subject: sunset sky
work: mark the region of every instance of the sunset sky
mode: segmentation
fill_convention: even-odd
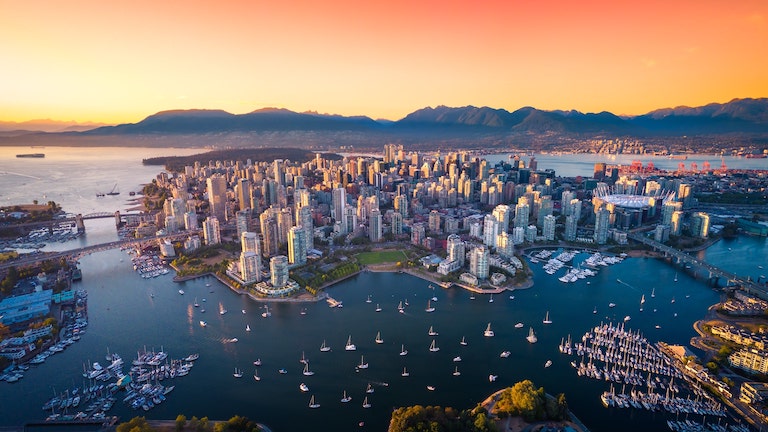
[[[266,106],[396,120],[424,106],[487,106],[511,110],[529,105],[544,110],[574,109],[586,112],[610,111],[617,114],[640,114],[658,108],[728,101],[735,98],[768,96],[768,0],[520,1],[281,1],[168,1],[0,0],[0,121],[22,121],[41,118],[112,123],[136,122],[160,110],[196,108],[220,109],[240,114]]]

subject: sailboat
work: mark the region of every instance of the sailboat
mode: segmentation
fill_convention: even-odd
[[[436,341],[433,339],[430,345],[429,350],[431,352],[435,352],[439,351],[440,348],[436,346]]]
[[[652,298],[655,298],[655,287],[653,287],[651,295]]]
[[[674,282],[677,282],[678,280],[678,274],[676,273],[674,278]]]
[[[375,311],[377,312],[381,312],[382,310],[382,309],[378,303],[377,303]]]
[[[552,322],[549,317],[549,311],[547,311],[545,317],[543,321],[543,324],[551,324]]]
[[[402,377],[408,377],[410,375],[405,366],[404,365],[403,372],[401,374]]]
[[[370,303],[372,302],[371,297],[371,295],[368,295],[366,302],[366,303]]]
[[[352,398],[351,397],[347,395],[346,390],[343,391],[343,396],[340,401],[343,403],[346,403],[350,402]]]
[[[364,399],[362,406],[364,408],[370,408],[371,406],[371,405],[368,400],[368,399],[367,395]]]
[[[265,304],[264,306],[265,308],[265,312],[264,312],[260,315],[265,318],[270,317],[271,315],[271,313],[268,308],[268,305]]]
[[[645,299],[644,294],[641,296],[641,300],[640,303],[643,304],[645,303]]]
[[[597,312],[596,305],[593,310],[593,314],[597,314]]]
[[[305,355],[305,353],[306,352],[302,351],[302,354],[300,359],[299,362],[306,365],[307,363],[308,365],[308,360]]]
[[[398,310],[400,313],[404,313],[404,310],[403,303],[404,302],[400,301],[398,306]]]
[[[383,344],[384,342],[384,341],[381,337],[380,332],[377,332],[376,339],[375,337],[375,342],[378,344]]]
[[[251,331],[251,329],[248,323],[246,326],[246,331],[249,332]]]
[[[456,366],[454,372],[451,374],[454,376],[460,376],[461,374],[458,370],[458,366]]]
[[[366,393],[370,394],[374,393],[374,389],[370,383],[367,384]]]
[[[367,369],[369,365],[364,361],[364,357],[365,356],[361,355],[361,360],[360,364],[357,365],[357,368],[362,369]]]
[[[465,346],[467,345],[467,343],[464,336],[462,336],[462,338],[460,342],[460,345]]]
[[[529,343],[535,343],[537,342],[537,338],[532,327],[530,327],[529,333],[527,337],[526,338]]]
[[[425,309],[426,312],[430,313],[435,311],[435,308],[431,306],[431,300],[428,300],[428,303],[426,308]]]
[[[314,372],[310,370],[309,371],[309,366],[308,361],[305,365],[304,369],[302,373],[306,376],[310,376],[314,375]]]
[[[243,376],[242,371],[241,371],[237,368],[235,368],[234,371],[233,376],[236,378],[241,378]]]
[[[352,343],[351,338],[351,334],[348,338],[348,340],[345,346],[345,350],[348,351],[354,351],[356,350],[356,346]]]
[[[119,195],[120,193],[118,188],[117,187],[117,182],[113,187],[111,191],[106,193],[106,195],[110,195],[112,196]]]
[[[219,306],[219,311],[220,315],[223,315],[227,313],[227,310],[224,308],[222,303],[220,301]]]
[[[493,303],[494,302],[493,298],[493,294],[490,294],[489,303]]]
[[[432,326],[430,326],[428,333],[429,336],[437,336],[439,333],[434,330]]]
[[[484,332],[484,336],[487,337],[492,337],[495,335],[493,331],[492,329],[491,331],[491,323],[489,322],[485,331]]]
[[[399,355],[402,356],[403,356],[407,355],[408,351],[404,349],[404,344],[401,345],[401,350]]]
[[[254,372],[253,377],[255,381],[260,381],[261,379],[262,378],[258,376],[258,369],[255,369]]]
[[[194,307],[199,307],[199,304],[196,297],[195,296],[194,303]]]
[[[331,347],[327,345],[325,340],[324,340],[320,348],[320,351],[323,352],[327,352],[331,350]]]
[[[310,399],[308,407],[314,409],[321,407],[319,406],[321,405],[315,402],[315,397],[313,394]]]

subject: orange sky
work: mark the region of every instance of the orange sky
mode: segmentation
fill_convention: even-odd
[[[768,2],[763,0],[530,1],[310,1],[168,1],[0,0],[0,120],[19,121],[42,118],[113,123],[135,122],[159,110],[183,108],[216,108],[239,114],[267,106],[396,120],[424,106],[488,106],[513,110],[525,106],[547,109],[575,109],[586,112],[610,111],[617,114],[637,114],[664,107],[724,102],[736,97],[768,97]]]

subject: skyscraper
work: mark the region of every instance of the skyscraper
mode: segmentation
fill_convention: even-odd
[[[302,265],[306,263],[307,257],[307,247],[306,234],[305,230],[297,226],[290,229],[288,235],[288,259],[289,263],[297,265]]]
[[[448,236],[446,250],[447,248],[447,259],[458,262],[460,266],[463,266],[465,261],[465,244],[458,235],[453,234]]]
[[[604,244],[607,242],[608,236],[609,220],[610,214],[609,210],[602,206],[596,213],[596,217],[594,233],[594,239],[595,243],[600,244]]]
[[[220,174],[215,174],[207,179],[207,191],[210,210],[210,214],[218,220],[219,222],[227,220],[227,210],[226,212],[227,196],[226,191],[227,185],[226,178]]]
[[[251,232],[243,232],[240,237],[241,243],[241,248],[242,252],[254,252],[258,254],[260,253],[260,242],[258,234]]]
[[[525,197],[520,197],[517,204],[515,208],[515,212],[514,227],[519,227],[524,228],[528,226],[530,209],[528,201]]]
[[[204,240],[206,245],[212,245],[221,243],[219,222],[217,218],[213,216],[206,218],[203,224],[203,228]]]
[[[545,240],[550,241],[554,241],[555,236],[556,217],[552,214],[544,216],[542,233]]]
[[[270,261],[271,283],[273,287],[282,287],[286,285],[288,281],[288,258],[283,255],[279,255],[271,258]]]
[[[333,219],[337,222],[340,222],[343,227],[346,227],[347,225],[345,213],[345,208],[347,204],[346,197],[346,193],[345,189],[341,188],[335,188],[332,192],[332,206],[331,210]]]
[[[396,236],[403,234],[403,216],[398,212],[393,212],[391,216],[391,224],[392,234]]]
[[[487,248],[483,246],[480,246],[473,249],[470,254],[470,258],[469,271],[479,279],[486,279],[489,274],[489,252]]]
[[[240,259],[241,279],[247,284],[253,283],[261,281],[261,258],[256,252],[250,251],[243,251],[241,254]]]
[[[369,239],[373,242],[377,242],[381,240],[382,236],[382,217],[381,213],[379,209],[373,209],[370,214],[369,221]]]

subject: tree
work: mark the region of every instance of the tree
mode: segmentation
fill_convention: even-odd
[[[175,422],[175,426],[177,431],[179,431],[183,430],[186,425],[187,421],[187,419],[185,415],[181,414],[179,414],[176,419]]]
[[[117,426],[116,431],[119,432],[154,432],[154,429],[149,426],[145,418],[146,417],[134,417],[129,421],[121,424]]]

